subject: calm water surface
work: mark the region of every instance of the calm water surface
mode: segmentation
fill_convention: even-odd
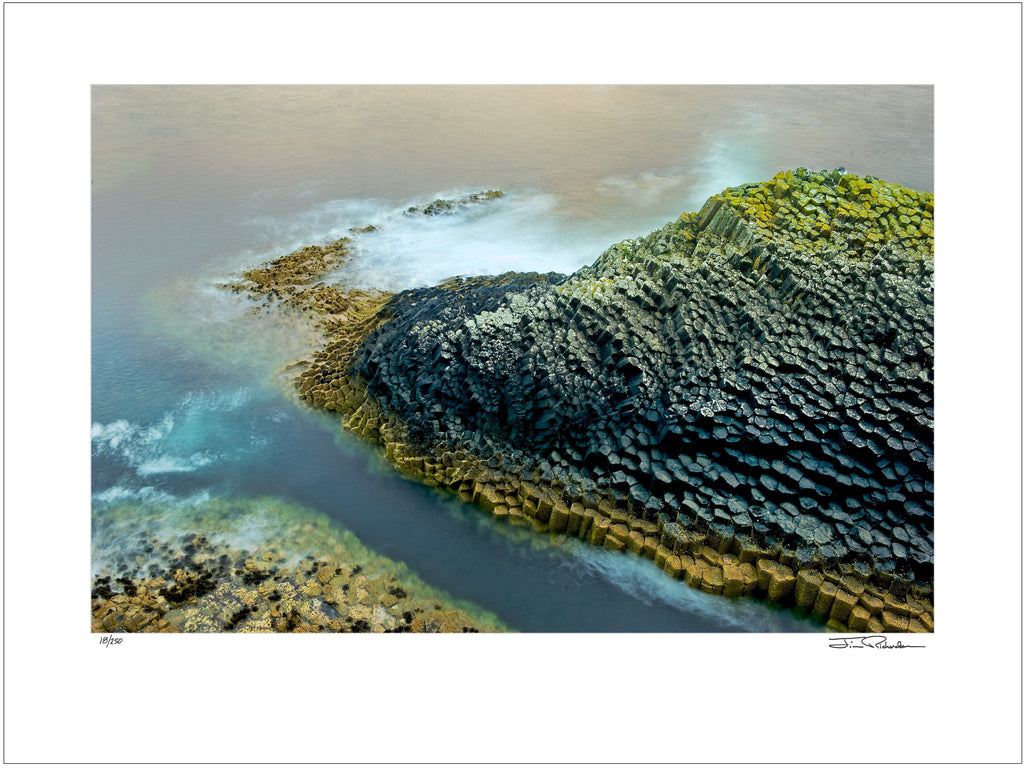
[[[932,90],[928,87],[106,87],[93,90],[93,430],[93,505],[143,498],[170,503],[199,495],[278,496],[326,513],[386,557],[405,562],[427,582],[494,612],[512,627],[528,631],[805,631],[809,624],[755,603],[710,597],[664,577],[651,563],[558,537],[528,535],[396,475],[366,446],[339,431],[336,421],[293,404],[281,367],[309,354],[309,335],[280,317],[251,315],[249,305],[215,286],[239,272],[304,244],[336,238],[373,223],[381,230],[356,242],[355,256],[339,276],[350,284],[394,290],[433,283],[456,274],[495,273],[511,269],[568,272],[593,261],[607,245],[661,226],[727,186],[763,180],[786,168],[844,168],[915,188],[932,190]],[[404,209],[433,199],[488,188],[504,190],[506,197],[483,210],[431,222],[405,218]]]

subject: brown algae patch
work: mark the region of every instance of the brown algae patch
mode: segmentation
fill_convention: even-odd
[[[216,499],[182,504],[126,504],[97,510],[94,516],[92,602],[92,632],[483,632],[510,631],[494,615],[428,586],[402,565],[371,552],[350,532],[340,530],[324,515],[273,499]]]

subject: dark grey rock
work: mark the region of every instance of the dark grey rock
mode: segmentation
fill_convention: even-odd
[[[534,458],[538,477],[578,484],[586,478],[629,498],[633,513],[654,520],[664,511],[692,525],[718,523],[752,531],[762,543],[775,531],[793,538],[809,558],[858,562],[857,558],[930,565],[933,516],[932,264],[893,249],[866,262],[843,250],[811,255],[757,240],[740,249],[707,233],[691,241],[676,221],[647,236],[612,246],[591,265],[571,276],[530,274],[458,279],[440,287],[409,290],[393,297],[384,311],[392,318],[368,336],[353,357],[351,370],[428,445],[458,440],[461,448]],[[755,248],[765,272],[751,272]]]

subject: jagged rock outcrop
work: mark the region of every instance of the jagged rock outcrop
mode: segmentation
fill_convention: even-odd
[[[419,214],[431,216],[454,214],[467,208],[503,197],[504,193],[499,190],[487,190],[453,199],[437,199],[422,207],[413,206],[408,208],[405,213],[409,215]]]

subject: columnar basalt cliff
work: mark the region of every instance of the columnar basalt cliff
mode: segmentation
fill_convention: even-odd
[[[333,338],[297,383],[308,403],[344,413],[346,428],[382,443],[395,465],[431,484],[446,486],[493,514],[651,558],[670,575],[715,595],[756,595],[809,612],[836,631],[930,631],[932,627],[933,501],[933,196],[869,177],[799,170],[726,190],[692,213],[642,238],[618,243],[573,276],[522,274],[453,280],[437,287],[355,299],[360,309],[329,326]]]

